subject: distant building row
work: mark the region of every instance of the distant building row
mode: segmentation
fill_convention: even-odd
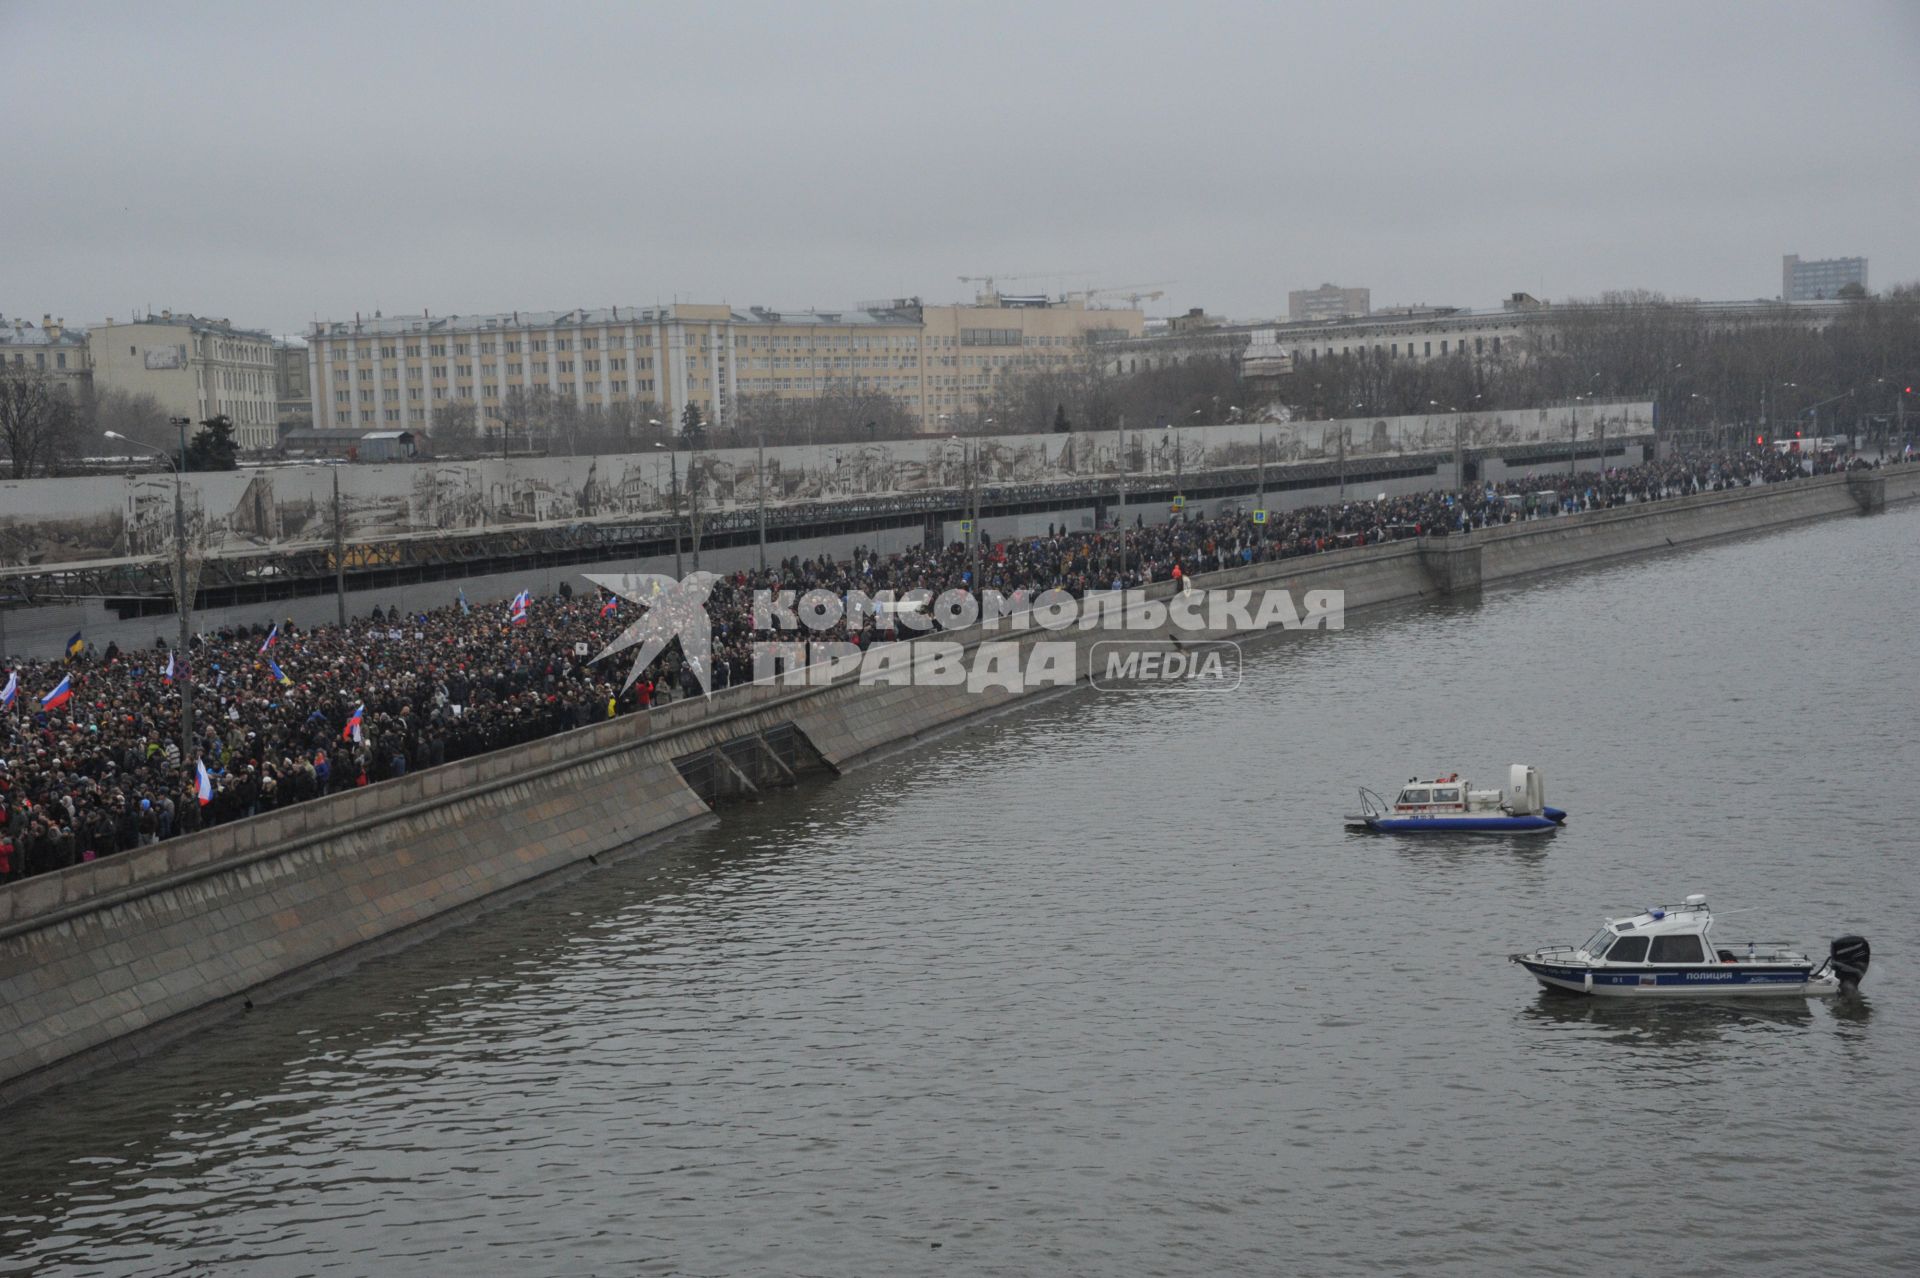
[[[82,330],[46,315],[38,326],[26,320],[0,318],[0,368],[13,373],[41,373],[72,394],[112,390],[153,397],[168,416],[202,421],[223,414],[233,422],[237,441],[245,450],[275,447],[282,404],[289,401],[283,380],[289,364],[297,364],[300,382],[305,381],[305,359],[289,360],[286,346],[265,333],[233,327],[230,322],[165,311],[122,323],[109,320]]]
[[[1138,338],[1145,327],[1140,310],[1089,309],[1082,300],[988,294],[971,305],[929,306],[914,297],[869,303],[843,311],[785,311],[700,304],[436,317],[384,317],[315,323],[306,335],[316,427],[430,431],[449,405],[471,404],[484,432],[515,428],[514,416],[533,395],[559,397],[590,413],[643,408],[673,425],[690,403],[714,427],[732,426],[749,396],[795,401],[837,393],[892,396],[927,431],[939,430],[943,417],[969,409],[1002,378],[1014,372],[1068,364],[1086,342]]]

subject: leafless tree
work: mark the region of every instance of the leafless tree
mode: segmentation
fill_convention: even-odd
[[[58,462],[74,451],[80,418],[75,404],[55,382],[34,370],[18,371],[10,369],[0,374],[0,445],[6,449],[10,478],[19,479],[51,472]]]

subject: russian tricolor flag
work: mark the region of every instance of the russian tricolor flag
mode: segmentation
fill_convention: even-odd
[[[57,686],[41,698],[41,705],[44,710],[53,710],[70,700],[73,694],[71,676],[64,677]]]
[[[523,589],[512,602],[510,609],[510,620],[512,624],[519,625],[525,624],[528,619],[527,611],[531,593]]]
[[[260,654],[265,654],[276,643],[278,634],[278,628],[276,623],[270,630],[259,650]]]
[[[358,742],[362,740],[362,727],[364,712],[364,704],[360,704],[350,715],[343,730],[342,739]]]
[[[11,707],[17,697],[18,687],[18,681],[17,672],[10,672],[5,686],[0,689],[0,709]]]
[[[618,595],[609,595],[601,607],[599,614],[602,618],[615,614],[618,608]]]
[[[170,650],[167,664],[161,676],[164,684],[171,684],[174,677],[175,669],[175,655]]]
[[[211,801],[212,795],[211,779],[203,760],[198,760],[196,764],[196,793],[200,804],[204,806]]]

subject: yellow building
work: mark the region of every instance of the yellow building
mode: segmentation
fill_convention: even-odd
[[[924,306],[918,298],[892,299],[839,311],[787,312],[706,304],[441,317],[383,317],[315,323],[307,334],[315,427],[432,430],[434,415],[452,403],[471,402],[483,430],[502,430],[515,397],[541,392],[571,401],[585,411],[642,410],[677,428],[684,405],[695,403],[710,425],[727,427],[742,396],[814,397],[840,389],[892,395],[927,431],[936,429],[941,414],[968,407],[998,379],[1018,371],[1068,362],[1088,338],[1139,337],[1144,324],[1140,311],[1089,309],[1081,302],[995,295],[968,306]]]
[[[230,322],[163,311],[119,324],[110,319],[90,328],[88,337],[94,387],[153,396],[168,415],[198,422],[223,414],[233,423],[236,442],[242,450],[266,450],[276,445],[277,399],[273,339],[266,333],[236,328]]]

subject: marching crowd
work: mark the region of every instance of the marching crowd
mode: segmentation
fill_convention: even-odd
[[[376,608],[369,619],[302,629],[289,622],[201,634],[184,655],[157,641],[152,649],[78,651],[59,661],[20,661],[0,681],[0,881],[53,870],[311,798],[516,744],[702,691],[675,644],[629,689],[623,659],[592,660],[639,612],[635,605],[605,596],[577,596],[564,584],[556,597],[470,607],[465,600],[411,615]],[[1671,459],[1603,473],[1541,474],[1458,493],[1429,492],[1280,511],[1259,523],[1251,512],[1089,533],[1053,532],[981,547],[981,583],[971,582],[972,546],[957,544],[882,556],[857,549],[849,560],[799,559],[719,577],[708,598],[715,689],[752,679],[755,592],[966,590],[978,585],[1006,594],[1127,588],[1258,562],[1440,531],[1457,534],[1538,514],[1545,494],[1563,510],[1593,509],[1799,477],[1808,472],[1798,457],[1731,454]],[[886,619],[865,618],[810,639],[845,639],[863,645],[896,638]],[[196,733],[185,756],[179,743],[179,679],[193,679]]]

